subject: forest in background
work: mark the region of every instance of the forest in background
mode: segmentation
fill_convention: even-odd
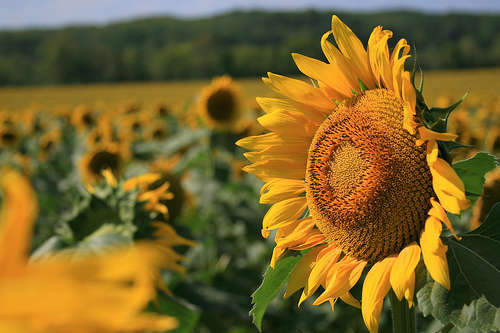
[[[145,18],[113,23],[102,26],[71,26],[59,28],[0,31],[0,85],[33,85],[104,82],[142,81],[205,78],[228,73],[235,77],[249,77],[262,76],[269,71],[282,74],[298,74],[290,55],[292,51],[324,60],[320,46],[320,40],[323,33],[329,30],[332,11],[309,10],[297,12],[236,11],[206,18],[181,19],[170,17]],[[419,64],[425,69],[455,69],[500,66],[500,15],[453,14],[439,15],[405,11],[374,13],[354,13],[334,12],[366,43],[374,26],[380,25],[394,32],[391,45],[401,38],[405,38],[416,47]]]

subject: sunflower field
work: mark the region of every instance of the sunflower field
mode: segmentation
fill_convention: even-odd
[[[362,41],[335,15],[330,30],[317,38],[327,62],[292,52],[293,61],[302,74],[293,78],[271,73],[261,80],[234,80],[225,74],[212,80],[158,84],[130,84],[0,89],[1,212],[0,217],[0,332],[369,332],[500,332],[500,107],[498,69],[422,73],[414,56],[412,43],[401,38],[388,47],[393,32],[375,26],[368,41]]]

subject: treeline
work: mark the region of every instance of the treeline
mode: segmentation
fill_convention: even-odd
[[[0,32],[0,85],[50,84],[98,82],[186,79],[191,78],[210,77],[226,73],[236,77],[261,76],[268,71],[285,74],[298,73],[289,54],[293,51],[323,59],[319,42],[323,33],[329,30],[332,12],[309,11],[289,12],[237,11],[209,18],[183,19],[168,17],[149,18],[111,24],[104,26],[74,26],[55,29],[36,29]],[[381,25],[394,31],[393,41],[404,37],[416,46],[420,66],[426,69],[500,66],[500,15],[479,15],[459,14],[437,15],[399,11],[357,14],[351,13],[336,13],[363,41],[367,41],[373,27]]]

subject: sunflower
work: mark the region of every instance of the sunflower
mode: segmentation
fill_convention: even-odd
[[[96,124],[96,117],[93,112],[90,108],[84,105],[80,105],[75,107],[71,115],[71,122],[78,132],[82,132],[92,127]]]
[[[477,200],[474,206],[471,219],[469,224],[471,230],[476,228],[484,222],[489,213],[491,209],[496,203],[500,202],[500,168],[497,168],[485,175],[485,183],[483,188],[481,197]]]
[[[403,69],[411,48],[404,39],[399,40],[391,55],[387,43],[393,32],[376,27],[369,38],[367,50],[356,36],[336,15],[332,17],[332,30],[322,35],[321,46],[329,64],[298,54],[291,54],[300,71],[314,80],[314,86],[300,80],[270,73],[263,81],[283,97],[256,99],[266,114],[257,120],[271,133],[244,138],[236,144],[252,151],[244,154],[251,163],[244,168],[266,182],[262,187],[260,202],[272,205],[263,220],[262,236],[268,237],[271,230],[277,230],[275,238],[276,243],[271,261],[272,268],[284,251],[310,249],[302,258],[290,276],[285,298],[303,288],[299,304],[316,292],[321,287],[325,288],[312,304],[318,305],[328,301],[333,306],[337,299],[361,308],[365,323],[371,332],[376,332],[384,298],[391,287],[399,300],[406,299],[410,308],[413,304],[416,268],[422,258],[432,278],[449,290],[450,284],[445,247],[440,238],[443,223],[453,231],[446,212],[457,214],[468,206],[463,184],[452,168],[439,154],[437,141],[454,140],[456,135],[435,132],[425,126],[416,105],[416,91],[411,81],[411,74]],[[365,269],[369,269],[363,284],[361,304],[349,291],[357,283]],[[337,47],[327,39],[333,34]]]
[[[210,85],[203,88],[200,98],[197,105],[197,110],[199,114],[208,127],[219,130],[229,129],[230,131],[238,122],[241,115],[241,96],[239,88],[229,76],[224,76],[213,79]]]
[[[55,147],[59,142],[61,138],[61,133],[60,129],[56,128],[51,130],[40,137],[39,146],[39,159],[43,161],[46,160],[49,155],[55,148]]]
[[[0,183],[3,194],[3,205],[0,220],[0,291],[0,332],[9,332],[39,333],[48,332],[136,332],[140,330],[161,331],[172,329],[178,325],[175,318],[140,312],[155,295],[155,284],[154,275],[164,266],[169,254],[159,249],[157,245],[151,242],[109,251],[103,255],[76,258],[63,254],[37,261],[29,260],[27,255],[30,249],[31,229],[36,218],[38,208],[34,192],[27,180],[16,172],[4,169],[1,174]]]
[[[125,163],[129,158],[129,153],[123,146],[113,142],[104,142],[95,146],[91,150],[84,154],[79,163],[80,172],[85,183],[94,183],[102,178],[102,172],[107,169],[110,169],[113,175],[119,175],[122,171]]]
[[[5,148],[14,147],[18,142],[20,138],[20,136],[17,130],[14,125],[0,125],[0,146],[1,148]]]

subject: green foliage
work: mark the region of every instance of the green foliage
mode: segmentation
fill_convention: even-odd
[[[500,293],[498,289],[498,281],[500,281],[500,260],[498,256],[500,245],[500,204],[496,204],[483,224],[478,228],[462,235],[462,240],[457,240],[452,237],[443,237],[443,242],[448,246],[447,257],[450,273],[451,288],[449,292],[437,283],[433,281],[428,282],[425,286],[418,291],[417,295],[419,307],[425,315],[431,314],[445,324],[451,323],[459,328],[471,328],[483,332],[500,329]]]
[[[173,297],[168,295],[163,292],[158,292],[155,302],[149,306],[150,310],[166,315],[172,316],[177,319],[179,324],[178,328],[168,332],[175,333],[186,333],[193,332],[201,316],[201,311],[193,306]]]
[[[114,81],[133,81],[183,79],[214,76],[226,73],[236,77],[262,76],[270,69],[281,74],[298,74],[297,70],[290,56],[290,52],[299,52],[315,58],[323,58],[319,43],[322,34],[330,28],[331,11],[288,12],[238,11],[207,18],[181,19],[169,17],[148,18],[111,24],[99,27],[87,26],[76,26],[64,28],[0,32],[0,85],[46,84]],[[435,15],[413,12],[347,13],[334,11],[366,43],[374,26],[381,25],[394,31],[391,49],[399,38],[405,38],[418,47],[419,61],[424,68],[461,68],[498,66],[499,40],[497,33],[500,29],[498,15],[482,15],[460,14]]]
[[[263,283],[259,287],[252,295],[252,301],[253,307],[250,312],[253,317],[253,322],[261,332],[262,330],[262,320],[265,312],[269,304],[277,295],[286,284],[292,272],[296,265],[303,256],[298,252],[279,260],[274,268],[269,267],[264,275]]]
[[[469,159],[453,163],[453,168],[464,183],[466,192],[473,195],[478,196],[480,195],[485,181],[484,175],[495,168],[498,164],[494,156],[484,152],[480,152]]]

